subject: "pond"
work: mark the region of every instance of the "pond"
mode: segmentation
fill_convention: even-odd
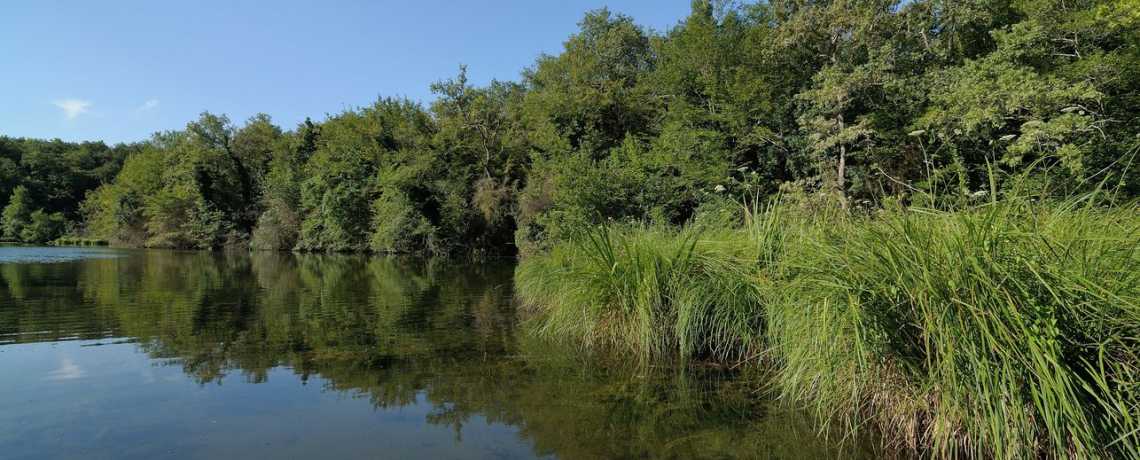
[[[648,367],[533,338],[517,317],[512,299],[513,262],[468,263],[355,255],[4,247],[0,249],[0,447],[5,459],[296,458],[733,458],[806,459],[847,457],[815,437],[812,427],[800,413],[778,409],[763,397],[761,377],[706,364],[676,368]]]

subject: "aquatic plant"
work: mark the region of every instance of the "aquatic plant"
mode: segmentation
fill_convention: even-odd
[[[890,452],[944,458],[1140,458],[1140,393],[1135,382],[1140,363],[1136,340],[1140,335],[1140,219],[1133,205],[1103,207],[1097,195],[1056,202],[1009,196],[962,209],[896,208],[822,219],[781,217],[778,205],[756,214],[740,231],[689,227],[679,230],[623,226],[603,227],[523,262],[516,273],[518,293],[533,314],[536,333],[633,351],[644,358],[697,356],[719,359],[762,356],[773,369],[776,390],[785,400],[808,408],[838,438],[874,431]]]
[[[778,381],[785,395],[814,409],[821,418],[838,422],[848,433],[868,424],[882,430],[897,449],[940,457],[1002,458],[1138,458],[1136,373],[1140,360],[1135,339],[1140,335],[1140,222],[1133,207],[1102,209],[1089,198],[1042,204],[1015,197],[959,211],[916,209],[883,212],[869,219],[852,219],[847,225],[803,233],[786,255],[787,283],[778,290],[768,312],[772,353],[779,361]]]
[[[691,226],[679,230],[662,227],[626,226],[602,226],[556,246],[547,255],[524,259],[516,270],[516,290],[534,314],[532,320],[539,335],[556,338],[577,338],[589,343],[630,351],[645,359],[677,356],[738,357],[757,351],[762,324],[763,300],[759,286],[762,248],[746,234],[738,231]]]
[[[65,236],[56,239],[50,243],[53,245],[88,246],[106,246],[110,243],[106,240],[97,238],[91,238],[71,236]]]

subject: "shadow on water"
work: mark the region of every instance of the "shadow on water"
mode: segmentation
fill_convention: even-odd
[[[817,438],[802,415],[779,409],[759,395],[761,377],[710,366],[656,369],[646,368],[533,339],[518,325],[512,300],[513,262],[480,263],[342,255],[221,252],[122,251],[122,257],[85,259],[60,263],[12,263],[0,265],[0,345],[85,340],[84,346],[129,342],[158,366],[178,369],[201,387],[262,384],[283,370],[295,375],[302,384],[368,401],[375,411],[398,410],[406,406],[427,406],[423,424],[452,430],[456,443],[462,443],[472,422],[513,427],[513,442],[527,444],[531,456],[576,459],[611,458],[850,458]]]

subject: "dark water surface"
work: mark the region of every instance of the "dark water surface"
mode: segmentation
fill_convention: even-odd
[[[413,260],[351,255],[297,255],[286,253],[190,252],[63,248],[0,247],[0,459],[312,458],[748,458],[815,459],[842,456],[816,439],[802,416],[770,408],[759,395],[757,378],[717,368],[647,369],[625,361],[593,357],[530,337],[517,319],[511,297],[512,264]]]

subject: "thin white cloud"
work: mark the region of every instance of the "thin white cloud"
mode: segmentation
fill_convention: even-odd
[[[67,380],[81,378],[87,374],[69,358],[63,358],[60,368],[48,374],[48,380]]]
[[[75,99],[65,99],[54,101],[51,103],[64,110],[65,120],[71,120],[82,114],[89,113],[91,112],[87,109],[92,106],[93,102],[85,100]]]
[[[159,101],[156,99],[150,98],[141,106],[137,109],[139,113],[148,112],[152,110],[159,105]]]

